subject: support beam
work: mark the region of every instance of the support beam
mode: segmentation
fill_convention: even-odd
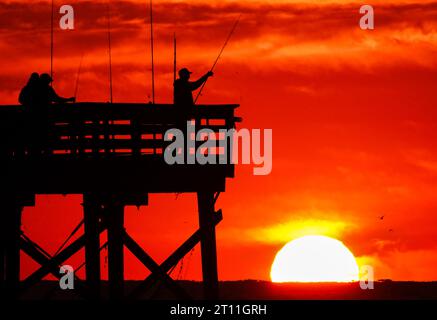
[[[124,237],[124,241],[126,246],[136,258],[142,262],[144,266],[148,268],[152,273],[166,284],[168,288],[174,292],[179,299],[189,300],[190,297],[185,290],[181,287],[168,275],[166,271],[162,269],[125,231]]]
[[[23,252],[33,259],[36,263],[40,264],[40,266],[46,265],[51,265],[50,269],[49,268],[48,273],[60,279],[59,266],[52,265],[50,264],[50,260],[49,256],[45,255],[45,250],[44,253],[41,251],[39,246],[32,242],[24,235],[22,235],[20,239],[20,247]]]
[[[49,261],[43,265],[37,270],[25,279],[22,283],[22,288],[26,289],[32,286],[40,281],[54,269],[52,268],[56,268],[76,253],[85,246],[85,235],[82,235],[67,247]],[[98,229],[100,233],[105,229],[101,224]]]
[[[124,296],[124,256],[123,252],[124,218],[124,208],[123,204],[116,202],[111,202],[105,205],[105,218],[107,219],[108,227],[108,277],[109,283],[110,299],[115,300],[121,300]]]
[[[187,240],[166,259],[160,266],[161,270],[166,273],[180,261],[188,252],[194,248],[201,239],[201,234],[200,230],[198,230],[190,236]],[[151,273],[148,277],[135,288],[129,296],[129,297],[133,298],[137,298],[151,286],[157,278],[155,274]],[[222,213],[220,209],[217,214],[214,215],[214,225],[217,225],[222,219]]]
[[[20,247],[23,251],[25,253],[30,257],[36,262],[41,265],[49,264],[51,257],[44,254],[39,249],[38,251],[39,246],[29,240],[26,236],[22,235],[20,239]],[[84,286],[80,278],[75,275],[75,288],[81,294],[85,297],[90,297],[89,293]],[[53,266],[49,271],[55,278],[59,279],[64,275],[59,273],[59,266]]]
[[[4,195],[6,196],[0,200],[4,207],[4,213],[3,217],[4,221],[4,226],[2,230],[3,263],[4,263],[3,267],[4,285],[7,295],[6,296],[10,298],[16,298],[18,294],[20,281],[20,237],[21,221],[22,207],[14,195]]]
[[[215,225],[214,220],[214,192],[205,191],[203,192],[198,192],[199,225],[201,233],[201,245],[202,267],[204,290],[204,298],[210,300],[215,300],[219,298],[218,283],[217,258],[216,245]]]
[[[101,277],[100,266],[100,242],[99,221],[101,214],[101,208],[99,203],[95,197],[91,194],[84,194],[83,198],[84,218],[85,246],[86,276],[86,281],[90,291],[90,299],[99,299],[100,295],[100,281]]]
[[[0,251],[1,249],[0,256],[0,292],[1,296],[0,297],[4,296],[6,292],[6,266],[5,268],[6,260],[6,245],[7,241],[6,236],[6,223],[0,223]],[[0,198],[0,202],[1,200],[3,203],[4,198]],[[8,214],[7,211],[6,214]]]
[[[5,292],[5,249],[6,245],[5,234],[5,224],[1,223],[3,224],[0,224],[0,297],[2,297]]]

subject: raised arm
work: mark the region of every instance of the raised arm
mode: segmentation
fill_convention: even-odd
[[[197,89],[211,76],[213,76],[213,72],[212,71],[208,71],[207,73],[196,81],[192,82],[189,83],[191,91],[193,91]]]
[[[75,97],[66,98],[62,97],[61,97],[55,92],[53,88],[51,88],[50,93],[50,101],[52,101],[56,103],[74,102],[75,102]]]

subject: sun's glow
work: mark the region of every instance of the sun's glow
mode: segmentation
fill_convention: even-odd
[[[277,253],[271,268],[271,280],[274,282],[344,282],[357,281],[359,276],[359,269],[353,253],[340,241],[326,236],[311,235],[302,237],[294,240],[288,243]]]

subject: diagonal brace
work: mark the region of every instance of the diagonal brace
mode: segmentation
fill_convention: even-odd
[[[124,243],[127,248],[154,274],[160,279],[172,290],[173,290],[178,297],[179,298],[187,300],[191,298],[182,287],[181,287],[168,275],[166,271],[162,270],[161,267],[145,252],[125,231],[124,236]]]
[[[85,235],[82,235],[67,247],[58,254],[53,257],[44,264],[37,270],[25,279],[22,283],[22,288],[26,289],[34,285],[40,281],[49,274],[60,265],[84,247],[85,243]],[[103,232],[106,229],[102,226],[99,226],[99,233]]]
[[[166,273],[174,266],[200,242],[202,233],[202,230],[199,229],[191,235],[181,246],[177,249],[159,266],[162,272]],[[148,289],[153,283],[157,276],[158,275],[152,272],[149,276],[132,291],[130,295],[131,298],[137,298],[140,294]],[[223,218],[221,209],[215,213],[214,220],[215,227]]]

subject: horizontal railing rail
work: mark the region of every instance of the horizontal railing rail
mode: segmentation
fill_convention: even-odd
[[[37,105],[32,109],[21,106],[0,106],[0,143],[1,154],[12,159],[32,158],[35,154],[56,157],[67,157],[80,155],[86,157],[123,156],[149,156],[162,157],[165,149],[173,141],[165,141],[164,137],[167,130],[176,128],[185,133],[186,121],[190,121],[190,125],[195,125],[196,131],[203,129],[208,129],[213,131],[206,139],[218,140],[225,139],[219,131],[232,129],[241,119],[235,116],[234,112],[238,105],[199,105],[194,107],[189,111],[182,112],[182,108],[166,104],[139,104],[79,103],[74,104],[51,105],[43,112]],[[228,150],[222,150],[218,148],[211,148],[207,151],[218,155]],[[196,147],[205,141],[196,141]]]

